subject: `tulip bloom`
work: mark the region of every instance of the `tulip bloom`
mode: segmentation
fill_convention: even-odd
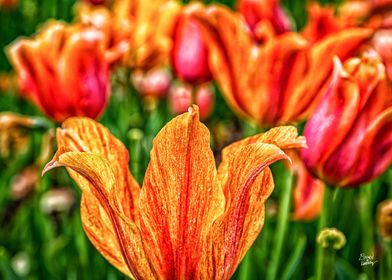
[[[127,66],[147,70],[152,68],[169,62],[170,52],[172,45],[172,37],[176,21],[181,8],[177,1],[159,0],[116,0],[113,6],[114,20],[118,26],[126,25],[130,26],[132,31],[126,36],[131,48],[124,56],[122,62]],[[117,31],[121,37],[122,30],[120,27]]]
[[[289,123],[304,119],[314,108],[319,99],[319,93],[326,85],[333,67],[332,58],[337,55],[342,59],[350,57],[364,41],[371,36],[373,30],[360,28],[352,28],[332,34],[314,44],[310,43],[297,33],[286,33],[276,36],[271,30],[265,29],[265,39],[263,44],[256,45],[245,26],[241,16],[223,7],[213,6],[206,10],[195,15],[201,22],[210,50],[210,66],[214,77],[224,96],[233,109],[241,115],[256,121],[262,126],[272,126],[278,124]]]
[[[178,18],[174,32],[173,41],[173,47],[171,55],[171,58],[173,69],[177,76],[183,81],[191,83],[199,83],[211,80],[212,76],[208,64],[208,48],[203,38],[200,23],[191,16],[193,10],[200,8],[202,6],[195,4],[197,5],[191,5],[182,10]]]
[[[355,186],[369,181],[380,175],[390,164],[392,160],[392,95],[390,82],[386,79],[384,67],[375,52],[368,51],[360,58],[352,58],[343,64],[335,58],[335,70],[328,89],[325,93],[317,108],[306,124],[304,134],[306,136],[309,148],[302,151],[302,159],[309,170],[316,176],[329,184],[340,187]]]
[[[372,39],[372,44],[374,48],[380,56],[382,58],[383,62],[386,67],[386,71],[389,79],[392,81],[392,29],[388,30],[389,29],[385,29],[377,31]]]
[[[57,121],[61,121],[70,116],[85,116],[96,118],[101,114],[107,102],[109,95],[109,67],[104,58],[104,48],[102,42],[102,33],[96,30],[79,26],[68,26],[59,22],[51,22],[33,39],[18,39],[10,48],[10,58],[17,72],[21,91],[39,107],[48,116]]]
[[[86,118],[72,118],[66,121],[57,133],[57,140],[60,148],[52,161],[47,164],[44,171],[60,166],[66,166],[70,174],[82,189],[81,215],[84,229],[94,245],[108,261],[125,274],[136,279],[229,279],[262,228],[264,219],[264,204],[274,188],[272,175],[268,166],[274,162],[288,157],[281,149],[297,148],[305,145],[304,137],[298,137],[295,127],[275,128],[264,134],[254,136],[232,144],[223,150],[222,162],[217,171],[211,149],[209,131],[199,120],[198,108],[194,106],[189,111],[175,118],[164,127],[155,138],[149,165],[146,172],[141,190],[128,169],[128,154],[124,146],[101,125]]]

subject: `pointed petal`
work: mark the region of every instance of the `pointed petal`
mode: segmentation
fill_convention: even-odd
[[[110,134],[108,129],[104,127],[99,123],[87,118],[78,117],[67,119],[57,131],[57,141],[59,147],[63,146],[72,151],[89,152],[103,156],[109,163],[114,173],[116,180],[116,189],[115,193],[121,212],[129,219],[134,220],[140,191],[139,186],[131,174],[128,167],[129,157],[128,151],[120,141]]]
[[[112,190],[116,186],[116,181],[114,173],[106,159],[99,155],[86,152],[67,152],[66,148],[60,148],[52,161],[48,163],[44,170],[45,172],[53,168],[64,165],[78,184],[82,191],[82,202],[81,209],[83,225],[87,234],[94,245],[108,261],[125,274],[137,278],[152,278],[153,274],[149,266],[146,258],[141,240],[140,234],[134,223],[130,221],[126,222],[118,216],[116,211],[110,201]]]
[[[273,178],[268,166],[278,160],[285,159],[289,159],[287,155],[275,145],[262,143],[253,143],[242,147],[229,158],[229,162],[225,170],[227,173],[226,177],[221,183],[225,193],[226,199],[225,213],[215,221],[212,228],[209,233],[205,249],[202,274],[204,278],[213,279],[229,279],[244,256],[246,252],[254,241],[261,230],[264,223],[264,204],[266,200],[270,195],[274,187]]]
[[[219,215],[223,209],[223,195],[221,189],[214,183],[216,171],[213,154],[210,148],[210,137],[208,129],[199,122],[199,112],[197,106],[193,106],[189,111],[175,118],[164,127],[155,138],[150,161],[146,174],[140,198],[140,227],[144,240],[145,249],[159,276],[164,279],[190,279],[197,278],[201,258],[204,253],[203,248],[207,233],[215,217]]]

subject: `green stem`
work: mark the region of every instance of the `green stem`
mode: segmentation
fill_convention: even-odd
[[[360,216],[362,231],[363,235],[362,236],[362,248],[363,252],[367,255],[374,255],[374,247],[373,230],[372,209],[371,205],[372,197],[371,189],[372,185],[370,183],[361,186],[359,191],[360,199],[360,206],[361,204],[360,211],[361,211]],[[363,268],[367,275],[369,279],[374,279],[374,273],[373,266],[367,266]]]
[[[333,269],[329,266],[330,264],[331,257],[328,250],[324,249],[318,244],[316,244],[316,265],[315,269],[316,273],[316,280],[327,279],[333,279],[334,273],[331,271],[335,269]],[[325,228],[331,226],[332,209],[334,193],[333,187],[326,186],[324,194],[323,206],[318,226],[318,234]],[[332,265],[333,268],[333,262]]]
[[[276,232],[276,237],[273,244],[272,253],[271,264],[267,272],[267,279],[270,280],[276,279],[277,274],[279,266],[279,262],[282,250],[285,235],[287,227],[290,208],[290,201],[292,193],[292,187],[293,183],[292,180],[292,174],[290,171],[286,171],[285,179],[281,194],[279,206],[279,211],[277,219],[278,222]]]

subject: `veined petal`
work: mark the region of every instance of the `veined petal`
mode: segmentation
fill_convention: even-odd
[[[216,171],[213,154],[210,148],[210,137],[208,129],[199,122],[198,106],[193,106],[188,112],[175,118],[164,127],[155,138],[149,165],[147,169],[139,202],[140,212],[140,227],[144,240],[144,247],[159,277],[165,279],[194,279],[199,274],[201,258],[205,254],[203,250],[206,237],[213,220],[222,212],[224,199],[221,188],[214,183]]]
[[[99,123],[87,118],[80,117],[68,118],[57,131],[57,138],[58,146],[65,146],[69,151],[89,152],[103,156],[108,162],[116,178],[116,189],[114,193],[119,204],[119,208],[125,217],[134,221],[139,197],[140,189],[138,184],[131,174],[128,167],[129,157],[128,151],[120,141],[110,134],[108,129],[104,127]]]
[[[108,261],[125,274],[138,279],[150,279],[154,276],[144,252],[140,234],[135,224],[131,221],[126,222],[118,216],[109,198],[116,183],[115,175],[108,162],[103,156],[86,152],[70,152],[65,148],[60,148],[52,161],[48,163],[44,169],[43,173],[55,167],[66,166],[71,176],[78,184],[82,191],[82,219],[85,230],[91,241],[94,245]]]
[[[231,156],[226,168],[218,170],[227,172],[227,177],[222,181],[218,181],[218,184],[222,184],[226,198],[225,212],[215,221],[209,233],[208,238],[204,252],[202,278],[211,279],[229,279],[244,256],[246,252],[254,241],[262,228],[264,221],[264,204],[266,200],[270,195],[274,187],[273,178],[268,166],[278,160],[285,159],[289,159],[287,155],[275,145],[262,143],[253,143],[242,147]]]

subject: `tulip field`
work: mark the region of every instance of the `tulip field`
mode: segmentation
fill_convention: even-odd
[[[384,280],[392,278],[392,0],[229,0],[213,1],[141,0],[0,0],[0,279],[109,279],[195,279],[278,280],[301,279],[324,280],[341,279]]]

